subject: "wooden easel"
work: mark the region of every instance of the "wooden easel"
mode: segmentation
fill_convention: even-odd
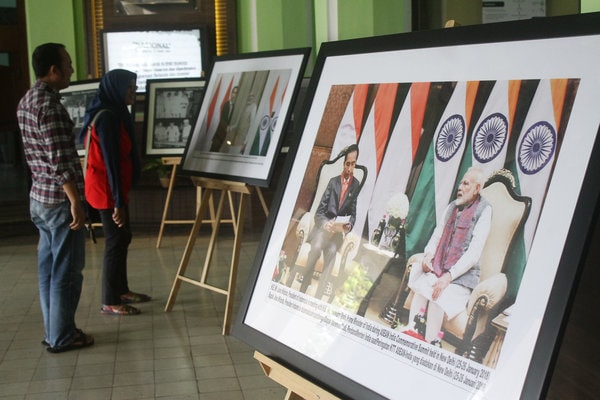
[[[172,168],[166,197],[158,236],[156,246],[156,248],[160,248],[165,225],[170,224],[193,224],[195,220],[168,220],[168,213],[174,185],[176,178],[177,167],[181,162],[181,157],[164,157],[160,159],[164,165],[171,165]],[[228,193],[229,206],[232,218],[222,220],[221,223],[232,223],[235,230],[235,217],[231,193]],[[215,216],[215,212],[214,203],[211,197],[211,201],[209,205],[209,211],[210,219],[206,220],[202,222],[210,222],[213,226],[214,230]],[[202,191],[201,186],[196,186],[196,210],[199,209],[202,196]]]
[[[246,197],[252,192],[251,187],[242,182],[221,181],[205,178],[195,178],[193,183],[204,189],[203,193],[193,226],[189,237],[165,308],[166,312],[171,311],[182,281],[222,294],[227,297],[222,331],[223,335],[228,334],[230,329],[230,316],[233,304],[239,258],[243,228]],[[224,289],[208,284],[207,278],[219,230],[225,197],[232,193],[240,193],[240,199],[237,214],[237,224],[234,224],[234,243],[230,268],[228,288]],[[219,202],[214,219],[212,234],[209,243],[205,260],[200,279],[196,280],[185,276],[186,271],[200,226],[203,222],[203,216],[207,207],[213,199],[213,194],[216,191],[220,192]]]
[[[261,353],[254,351],[254,358],[258,361],[266,376],[288,389],[285,400],[340,400],[340,399],[324,389],[293,372],[287,368]]]

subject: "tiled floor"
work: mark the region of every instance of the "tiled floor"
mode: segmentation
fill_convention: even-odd
[[[37,234],[7,238],[9,225],[4,225],[0,239],[0,400],[49,399],[119,400],[123,399],[280,400],[285,398],[286,390],[265,376],[255,359],[251,348],[234,337],[221,335],[225,299],[223,295],[182,282],[178,295],[170,313],[164,310],[187,239],[189,228],[167,228],[160,249],[156,249],[157,230],[134,229],[134,239],[130,249],[129,277],[132,290],[151,294],[153,301],[139,305],[142,315],[124,317],[99,315],[101,287],[102,238],[95,244],[88,240],[83,293],[77,317],[79,327],[95,336],[96,342],[91,348],[59,354],[49,354],[41,344],[42,327],[37,288],[36,255]],[[600,277],[596,264],[600,246],[594,246],[584,269],[546,399],[595,399],[600,388],[600,366],[597,319],[589,319],[589,310],[597,310],[600,304],[594,284]],[[232,241],[226,229],[222,228],[208,282],[225,289],[228,278]],[[259,240],[256,234],[249,234],[244,237],[238,276],[234,314],[237,309]],[[201,231],[185,275],[194,278],[199,278],[209,234]],[[593,243],[600,243],[600,228],[596,228]]]
[[[88,240],[83,292],[77,315],[78,326],[95,337],[96,343],[90,348],[58,354],[49,354],[41,344],[42,327],[37,288],[36,257],[36,235],[0,240],[0,399],[113,399],[146,399],[255,400],[284,399],[286,390],[265,376],[255,359],[251,348],[234,337],[221,335],[225,295],[183,282],[171,312],[164,310],[187,239],[187,231],[175,234],[165,234],[160,249],[155,248],[157,234],[150,232],[145,234],[135,233],[129,256],[129,282],[132,290],[151,294],[153,301],[139,305],[142,315],[122,317],[100,315],[102,238],[95,244]],[[223,231],[224,239],[219,241],[209,277],[210,283],[226,289],[232,242]],[[237,283],[244,285],[258,241],[250,238],[244,241]],[[210,236],[200,234],[186,274],[192,278],[195,271],[199,274],[204,260],[202,253]],[[236,290],[236,308],[244,288]]]

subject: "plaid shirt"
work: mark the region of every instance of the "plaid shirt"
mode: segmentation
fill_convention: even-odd
[[[67,182],[75,181],[82,201],[83,201],[83,176],[80,160],[77,154],[73,132],[74,125],[67,112],[60,102],[60,94],[41,80],[37,80],[34,85],[19,102],[17,109],[17,116],[23,143],[25,156],[32,175],[32,185],[30,197],[44,204],[56,204],[69,200],[62,186]]]

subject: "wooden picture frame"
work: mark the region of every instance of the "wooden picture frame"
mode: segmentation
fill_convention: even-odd
[[[600,80],[596,71],[600,56],[600,13],[445,29],[327,43],[321,47],[307,95],[306,107],[299,121],[301,135],[293,145],[280,182],[254,264],[232,334],[260,352],[340,398],[382,399],[416,395],[423,398],[466,399],[543,399],[579,270],[583,262],[600,189],[599,116]],[[497,180],[515,192],[512,198],[528,207],[502,255],[501,275],[505,286],[501,299],[486,295],[464,305],[467,311],[489,304],[490,315],[469,334],[476,353],[464,352],[444,338],[441,349],[422,340],[412,322],[401,318],[387,322],[384,313],[387,300],[399,294],[400,283],[414,258],[425,247],[447,204],[452,201],[463,174],[470,165],[479,165],[489,176],[506,170],[511,178]],[[313,214],[304,222],[303,215],[312,213],[321,183],[322,163],[338,159],[350,143],[360,147],[357,163],[365,167],[369,174],[356,200],[356,220],[340,245],[330,273],[325,266],[299,274],[293,272],[311,238]],[[373,246],[373,237],[380,221],[389,227],[391,215],[401,214],[394,227],[403,234],[394,247]],[[363,313],[360,307],[375,284],[392,282],[376,314]],[[323,276],[338,278],[320,299],[313,292]],[[304,294],[300,280],[312,280]],[[495,213],[503,216],[508,209],[499,207]],[[404,193],[410,206],[401,202]]]

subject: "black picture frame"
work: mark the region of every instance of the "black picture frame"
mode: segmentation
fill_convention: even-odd
[[[83,143],[79,143],[78,139],[80,131],[83,126],[83,120],[87,106],[95,95],[99,86],[100,80],[98,79],[72,81],[68,87],[60,91],[61,98],[61,102],[69,114],[74,124],[73,134],[78,154],[81,158],[85,155],[85,151]]]
[[[189,78],[187,79],[147,79],[144,126],[144,154],[148,156],[169,157],[181,156],[189,137],[196,122],[204,94],[205,78]],[[161,131],[157,131],[159,125],[163,127]],[[169,127],[175,127],[170,132]]]
[[[590,231],[596,216],[600,184],[599,122],[598,107],[600,84],[596,70],[600,40],[600,13],[461,27],[327,43],[321,46],[308,91],[306,106],[298,122],[300,130],[281,175],[287,177],[278,186],[250,276],[232,334],[269,357],[341,398],[386,399],[418,394],[421,398],[470,399],[544,398],[579,273],[588,250]],[[428,83],[421,123],[413,133],[421,141],[413,150],[409,173],[403,173],[401,147],[392,147],[396,176],[387,183],[394,186],[406,174],[405,190],[417,215],[419,208],[414,195],[434,196],[434,190],[419,186],[419,178],[439,139],[447,127],[444,113],[456,93],[464,93],[461,106],[469,126],[451,132],[464,134],[464,148],[474,149],[472,139],[492,95],[489,86],[518,81],[518,92],[508,92],[506,102],[514,105],[509,117],[512,141],[507,137],[507,159],[522,173],[527,170],[526,139],[542,125],[533,122],[541,109],[553,128],[536,137],[553,132],[550,158],[539,157],[529,173],[542,190],[526,194],[532,205],[526,224],[533,220],[520,275],[510,302],[497,309],[499,317],[505,308],[510,320],[496,364],[492,367],[445,349],[439,350],[385,324],[362,317],[341,307],[292,289],[279,281],[279,274],[295,262],[295,255],[284,252],[287,239],[292,238],[301,212],[307,211],[314,195],[320,160],[334,159],[343,133],[343,113],[353,101],[348,93],[342,103],[342,90],[367,84],[363,99],[364,114],[371,114],[379,98],[372,91],[397,83],[397,93],[404,90],[405,101],[414,112],[413,88]],[[376,151],[368,153],[363,146],[357,163],[367,164],[375,182],[381,167]],[[452,191],[467,157],[460,157],[460,167],[444,166]],[[366,219],[356,234],[367,244],[375,226]],[[370,116],[364,115],[351,122],[361,126],[359,144]],[[525,175],[517,176],[517,192],[530,190]],[[394,135],[390,130],[383,141],[383,162]],[[478,83],[476,92],[456,91],[470,82]],[[373,207],[373,191],[366,183],[367,205]],[[418,114],[411,114],[409,126],[413,128]],[[405,221],[407,237],[411,222],[410,214]],[[336,103],[344,104],[333,119]],[[431,134],[430,142],[422,141],[421,135]],[[508,269],[517,264],[517,258],[511,258]],[[527,243],[527,227],[523,228],[523,241]],[[545,178],[533,174],[546,169]],[[489,87],[483,102],[477,99]],[[444,149],[438,149],[438,158],[444,155]],[[412,256],[403,249],[405,259]],[[467,108],[469,96],[474,103]],[[440,353],[446,364],[440,364]]]
[[[284,134],[304,72],[310,51],[309,47],[297,49],[279,50],[218,57],[215,61],[208,77],[204,96],[197,122],[185,148],[181,164],[181,173],[209,178],[242,182],[255,186],[269,186],[276,158],[279,153]]]

